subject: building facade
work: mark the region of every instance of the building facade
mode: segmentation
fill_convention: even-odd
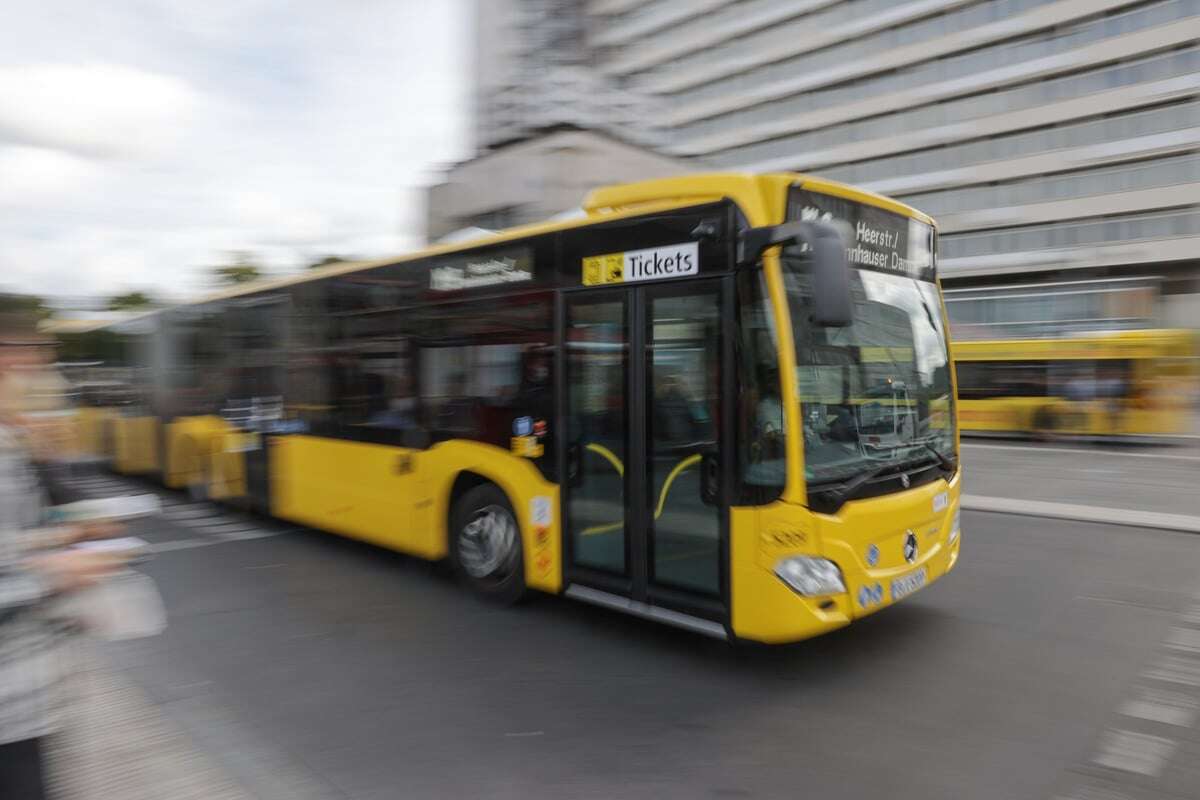
[[[533,91],[505,125],[481,124],[476,144],[482,152],[520,128],[521,119],[592,124],[605,119],[625,136],[700,169],[796,170],[854,183],[903,199],[940,219],[942,275],[949,285],[973,286],[1033,280],[1062,281],[1152,276],[1175,302],[1165,303],[1172,324],[1200,316],[1198,266],[1200,227],[1200,0],[589,0],[481,0],[484,17],[507,5],[510,20],[522,20],[505,51],[510,64],[533,63],[555,48],[528,47],[539,24],[570,27],[569,68],[579,74],[577,91],[560,79],[555,94]],[[554,73],[542,62],[532,72]]]
[[[625,89],[593,67],[596,55],[588,45],[593,19],[587,12],[587,0],[476,0],[474,22],[473,117],[474,145],[479,152],[529,138],[538,132],[565,124],[610,133],[626,141],[659,144],[651,139],[653,128],[640,123],[648,110],[648,99]]]
[[[612,0],[592,0],[589,39],[599,72],[635,94],[656,98],[655,124],[665,152],[711,167],[812,172],[895,196],[940,219],[942,276],[948,283],[966,286],[1028,279],[1067,280],[1156,275],[1167,295],[1196,294],[1200,239],[1200,0]],[[1200,309],[1191,304],[1165,304],[1172,322],[1185,322]]]
[[[686,172],[691,165],[597,131],[564,126],[530,132],[528,137],[491,148],[447,170],[442,182],[430,188],[427,194],[427,238],[433,241],[475,237],[489,231],[552,218],[578,208],[586,193],[598,186]]]

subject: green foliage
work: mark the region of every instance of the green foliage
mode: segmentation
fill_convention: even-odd
[[[110,298],[107,304],[108,311],[120,311],[142,309],[151,307],[155,305],[154,301],[147,293],[140,291],[134,291],[114,296]]]
[[[235,285],[259,281],[264,275],[264,271],[251,252],[238,251],[231,253],[231,263],[214,267],[212,271],[220,283],[228,285]]]
[[[40,319],[46,319],[53,315],[53,310],[47,306],[41,297],[31,295],[0,293],[0,313],[12,312],[33,313]]]
[[[338,256],[328,255],[320,259],[309,264],[307,269],[316,269],[336,264],[344,263],[348,260]]]

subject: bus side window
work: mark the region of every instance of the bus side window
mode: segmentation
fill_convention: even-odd
[[[553,369],[553,294],[544,292],[436,305],[414,310],[415,373],[417,378],[417,417],[434,440],[465,439],[489,443],[510,450],[512,443],[517,421],[527,418],[531,434],[537,437],[541,455],[530,456],[549,478],[553,473],[554,412]]]

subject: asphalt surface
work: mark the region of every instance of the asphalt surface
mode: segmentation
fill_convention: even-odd
[[[160,584],[172,622],[163,637],[107,646],[107,655],[232,779],[257,798],[799,798],[1200,798],[1200,538],[1193,534],[965,511],[963,555],[955,572],[893,608],[826,637],[783,648],[738,648],[560,598],[541,596],[511,609],[482,604],[429,564],[321,533],[185,502],[166,493],[166,516],[138,522],[135,532],[155,543],[158,554],[142,568]],[[89,486],[99,493],[129,489],[126,481],[98,476]]]

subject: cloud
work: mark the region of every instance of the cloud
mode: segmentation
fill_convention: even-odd
[[[0,146],[0,208],[18,209],[66,202],[93,188],[102,177],[102,168],[89,160],[60,151],[30,146]]]
[[[429,181],[433,168],[466,155],[468,47],[465,0],[332,3],[315,0],[251,0],[236,4],[184,4],[173,7],[147,1],[98,6],[84,0],[46,0],[17,6],[0,33],[0,284],[41,294],[109,294],[144,288],[176,298],[210,289],[210,270],[233,250],[251,251],[279,274],[326,255],[379,257],[414,247],[422,235],[421,185]]]
[[[0,139],[46,148],[60,149],[80,156],[100,158],[127,158],[158,154],[171,145],[190,124],[200,106],[199,96],[181,79],[121,65],[101,64],[34,64],[0,67]]]

